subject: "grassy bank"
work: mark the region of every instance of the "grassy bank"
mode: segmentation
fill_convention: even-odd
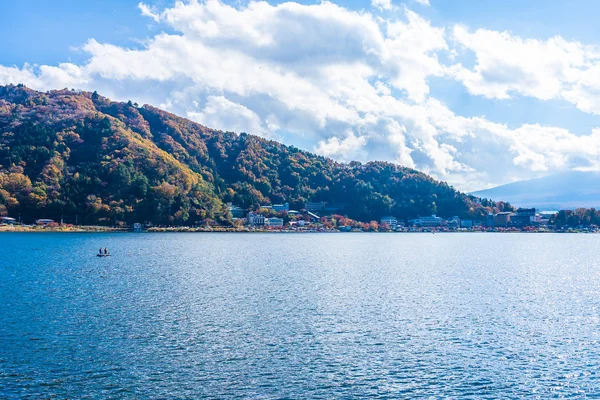
[[[116,228],[100,226],[62,226],[48,227],[33,225],[0,225],[0,232],[112,232],[127,231],[126,229],[120,228]]]

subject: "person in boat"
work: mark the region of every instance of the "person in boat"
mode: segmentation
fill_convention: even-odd
[[[99,252],[99,253],[97,254],[102,255],[102,247],[101,249],[100,247]]]
[[[105,246],[104,251],[104,255],[108,255],[108,250]]]

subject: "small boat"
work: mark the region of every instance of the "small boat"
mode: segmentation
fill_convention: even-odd
[[[106,257],[110,256],[110,254],[96,254],[97,257]]]

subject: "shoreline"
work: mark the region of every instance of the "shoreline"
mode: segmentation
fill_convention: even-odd
[[[600,233],[600,230],[582,229],[561,230],[547,229],[526,230],[508,229],[488,229],[466,230],[441,230],[423,229],[394,231],[390,230],[386,231],[364,231],[360,230],[344,231],[336,229],[308,229],[298,230],[276,229],[247,229],[220,227],[210,228],[172,227],[152,227],[136,233],[271,233],[275,234],[296,233],[379,233],[402,234],[420,233],[425,234],[448,233],[582,233],[589,234]],[[0,225],[0,233],[6,232],[21,233],[135,233],[131,228],[122,228],[98,226],[63,226],[51,227],[20,225]]]

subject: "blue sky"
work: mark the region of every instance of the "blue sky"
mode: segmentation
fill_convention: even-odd
[[[29,0],[3,3],[0,24],[0,84],[24,83],[40,91],[66,87],[98,91],[116,100],[131,100],[156,105],[214,128],[253,133],[302,147],[341,160],[390,160],[422,170],[467,191],[571,169],[600,170],[600,116],[600,70],[599,29],[596,19],[600,6],[597,1],[437,0],[384,0],[317,3],[308,1],[263,3],[203,1],[186,1],[178,6],[169,0],[139,2],[127,0],[80,1],[68,0]]]
[[[140,14],[138,7],[139,0],[113,0],[91,1],[69,0],[30,0],[26,1],[9,1],[2,5],[0,16],[0,33],[5,40],[0,41],[0,63],[5,65],[29,63],[57,63],[69,59],[77,59],[84,56],[72,50],[90,38],[125,46],[136,46],[136,41],[161,30],[158,26],[151,28],[148,20]],[[593,44],[600,35],[600,25],[595,17],[600,11],[600,3],[593,0],[559,1],[535,0],[464,0],[458,1],[442,0],[433,2],[433,7],[424,7],[414,2],[405,3],[435,22],[441,24],[463,23],[473,28],[484,28],[498,30],[508,30],[519,36],[545,39],[559,34],[567,39]],[[338,4],[357,10],[370,8],[370,1],[345,1]],[[160,7],[166,7],[176,2],[169,0],[147,2]],[[303,4],[315,4],[309,1],[298,1]],[[238,4],[229,0],[229,4]],[[276,4],[283,2],[270,2]]]

